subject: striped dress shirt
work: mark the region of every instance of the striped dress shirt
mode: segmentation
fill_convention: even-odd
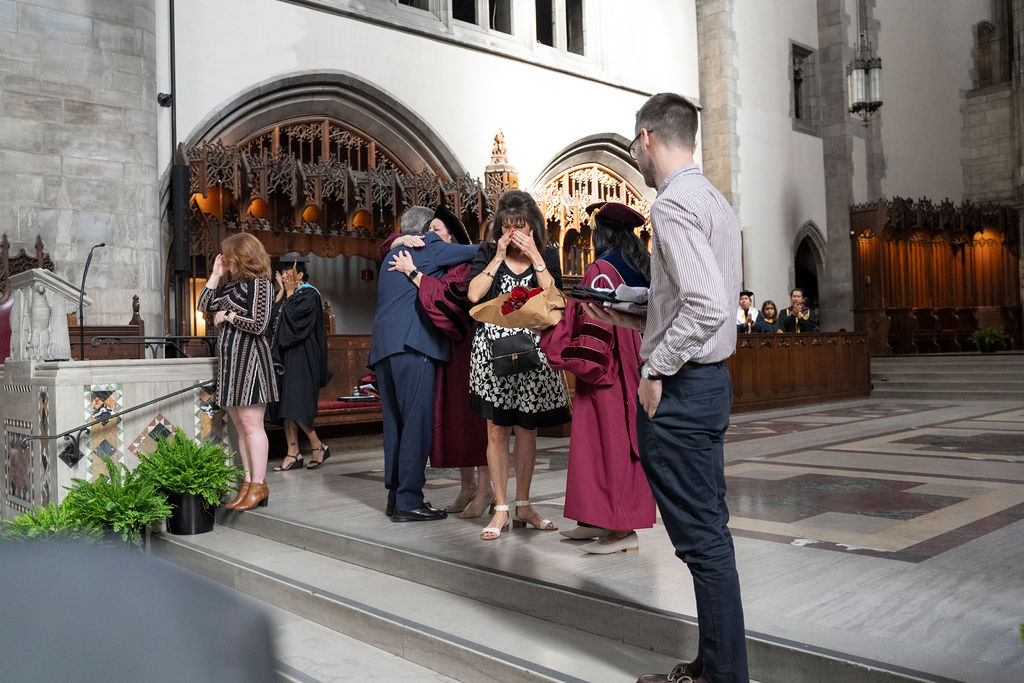
[[[737,332],[733,319],[741,283],[741,239],[737,216],[725,199],[702,174],[697,164],[687,164],[674,169],[661,183],[651,211],[653,231],[650,296],[641,356],[650,367],[660,374],[673,375],[687,362],[706,364],[721,361],[735,353]]]

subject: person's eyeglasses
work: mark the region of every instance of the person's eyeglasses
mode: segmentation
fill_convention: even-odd
[[[643,130],[647,130],[648,134],[649,134],[655,131],[652,129],[644,129],[642,128],[640,133],[637,134],[637,135],[631,143],[628,149],[629,154],[635,161],[638,157],[638,150],[639,152],[638,143],[640,142]]]

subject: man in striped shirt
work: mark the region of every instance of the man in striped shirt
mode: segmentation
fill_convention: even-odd
[[[646,320],[633,318],[591,305],[587,307],[595,318],[636,327],[644,332],[637,426],[641,461],[678,557],[687,564],[693,579],[700,635],[698,656],[694,661],[679,665],[669,674],[644,674],[637,683],[659,683],[671,681],[748,682],[743,614],[732,539],[727,526],[723,447],[732,401],[732,386],[724,360],[735,352],[737,333],[733,318],[741,283],[740,231],[736,215],[722,195],[704,178],[694,160],[698,119],[696,106],[678,95],[665,93],[650,97],[637,114],[634,140],[629,149],[648,185],[659,190],[651,211],[653,228],[651,285]]]

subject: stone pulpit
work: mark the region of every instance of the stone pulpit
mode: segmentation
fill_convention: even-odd
[[[67,319],[67,314],[77,312],[80,292],[79,288],[49,271],[42,269],[33,269],[10,277],[14,303],[11,312],[11,354],[8,361],[31,360],[40,361],[71,360],[71,351]],[[83,305],[91,305],[91,299],[86,295]]]

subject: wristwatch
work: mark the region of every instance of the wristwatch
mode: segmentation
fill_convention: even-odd
[[[535,266],[535,272],[539,273],[545,271],[547,268],[545,264],[541,264],[540,266]]]
[[[641,379],[645,379],[653,381],[659,381],[663,379],[662,375],[658,374],[645,362],[640,365],[640,375]]]
[[[407,278],[411,283],[419,273],[421,272],[414,268],[411,272],[407,274]]]

